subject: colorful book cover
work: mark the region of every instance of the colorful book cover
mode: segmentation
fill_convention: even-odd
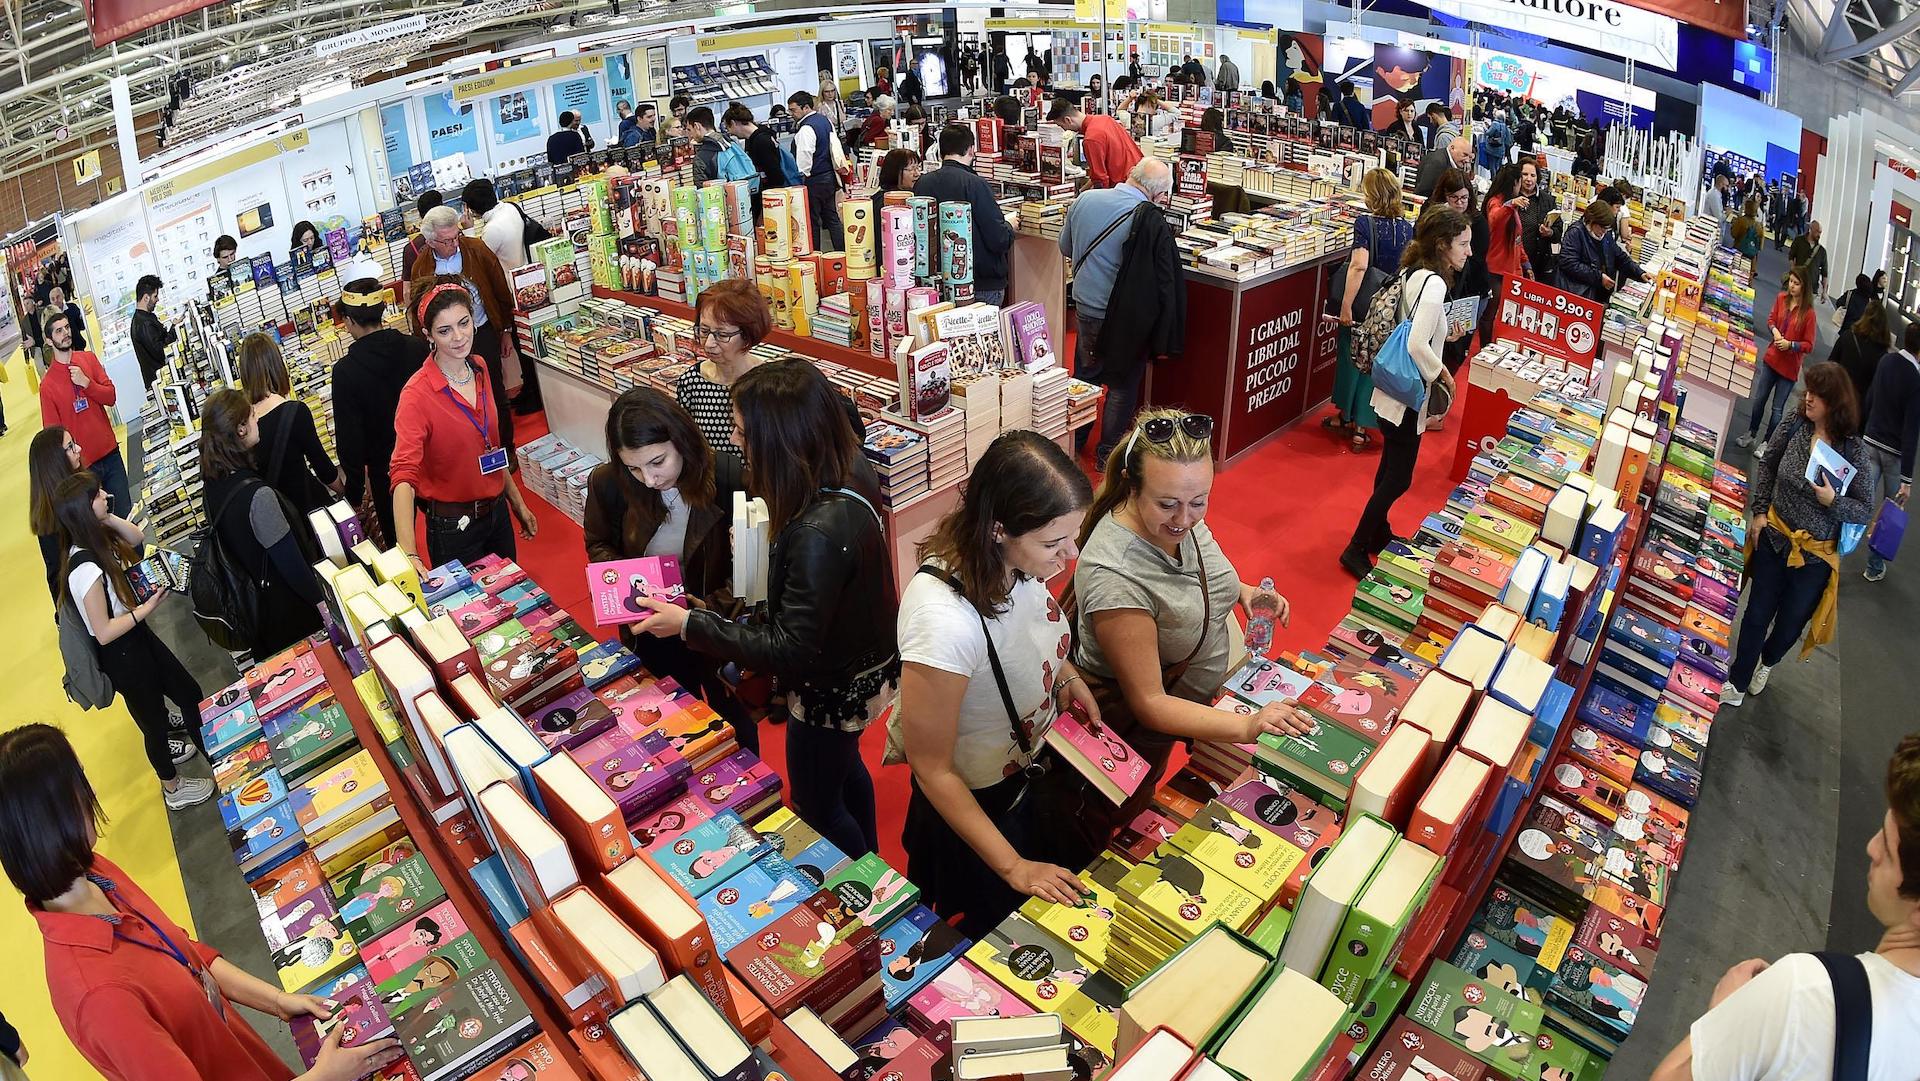
[[[1401,670],[1368,659],[1355,670],[1338,666],[1323,683],[1333,692],[1324,701],[1310,694],[1300,700],[1316,715],[1341,725],[1376,745],[1391,731],[1402,707],[1418,682],[1418,678]]]
[[[660,809],[629,823],[632,828],[637,846],[655,853],[694,827],[713,818],[705,803],[690,795],[681,795]]]
[[[1655,749],[1648,749],[1641,753],[1631,782],[1654,791],[1690,808],[1698,801],[1702,779],[1700,768],[1682,756]]]
[[[224,827],[229,831],[244,830],[265,811],[288,799],[288,791],[277,769],[268,769],[261,772],[232,790],[225,792],[218,801],[218,808]]]
[[[1591,905],[1583,916],[1574,936],[1573,942],[1585,951],[1645,980],[1649,978],[1659,950],[1659,938],[1641,928],[1631,920],[1617,915],[1598,905]]]
[[[676,774],[643,750],[639,743],[616,727],[610,727],[594,738],[567,751],[601,790],[620,807],[623,817],[631,819],[670,800],[684,788],[684,776]],[[597,700],[588,699],[591,705],[600,706]]]
[[[1614,780],[1595,768],[1575,758],[1563,757],[1554,762],[1548,771],[1546,790],[1569,803],[1582,808],[1610,823],[1615,820],[1624,804],[1627,785]]]
[[[1016,913],[1008,917],[966,951],[966,958],[1035,1008],[1060,1014],[1065,1027],[1110,1055],[1117,1032],[1116,1011],[1125,999],[1125,991],[1110,976],[1092,969],[1066,945]]]
[[[399,1038],[410,1060],[423,1076],[430,1077],[479,1061],[520,1043],[539,1029],[528,1008],[497,965],[487,965],[435,994],[432,1008],[416,1008],[394,1017],[395,1036]]]
[[[1602,1032],[1616,1040],[1624,1040],[1631,1032],[1643,1003],[1647,987],[1645,981],[1576,945],[1571,948],[1555,973],[1548,994],[1549,1005],[1568,1010],[1576,1019],[1596,1024]]]
[[[299,702],[314,689],[325,683],[325,676],[317,657],[306,643],[302,642],[268,661],[249,670],[245,675],[248,692],[260,717],[270,717]]]
[[[1044,737],[1049,742],[1063,741],[1072,752],[1069,760],[1077,769],[1099,769],[1100,775],[1129,797],[1134,794],[1151,769],[1150,763],[1139,755],[1111,729],[1100,727],[1097,732],[1089,728],[1074,711],[1059,711]]]
[[[879,931],[881,966],[886,1004],[889,1011],[897,1010],[967,949],[971,942],[925,906],[915,905]]]
[[[1174,833],[1171,843],[1220,873],[1230,882],[1254,896],[1265,907],[1277,899],[1286,881],[1303,861],[1306,854],[1291,844],[1280,842],[1251,821],[1218,801],[1212,801],[1189,822]]]
[[[322,692],[318,701],[312,701],[297,711],[289,711],[274,716],[263,727],[264,737],[283,776],[295,783],[332,762],[358,745],[351,722],[344,708],[327,692]]]
[[[1234,930],[1244,932],[1264,907],[1255,896],[1237,887],[1223,875],[1169,842],[1122,877],[1116,892],[1123,904],[1130,904],[1182,941],[1195,937],[1210,924],[1216,921]]]
[[[1030,897],[1020,908],[1021,913],[1043,929],[1066,943],[1096,970],[1105,964],[1107,947],[1118,903],[1117,890],[1120,879],[1132,868],[1130,864],[1109,853],[1102,853],[1091,867],[1077,876],[1084,888],[1075,904],[1067,905]]]
[[[1523,828],[1544,832],[1556,842],[1569,841],[1589,858],[1597,860],[1604,852],[1612,834],[1606,823],[1543,792],[1526,814]]]
[[[1429,968],[1426,981],[1409,1000],[1406,1016],[1445,1038],[1503,1074],[1515,1075],[1525,1068],[1544,1019],[1542,1008],[1510,994],[1448,963],[1436,960]]]
[[[1342,725],[1321,719],[1317,713],[1313,730],[1301,735],[1262,733],[1258,741],[1258,761],[1308,791],[1315,800],[1330,807],[1344,809],[1351,792],[1354,777],[1375,749],[1375,743]]]
[[[1474,918],[1473,925],[1484,933],[1513,948],[1547,969],[1556,969],[1573,937],[1575,928],[1571,922],[1501,882],[1496,882]]]
[[[742,750],[708,766],[691,777],[688,786],[690,793],[701,799],[716,814],[727,811],[743,814],[777,797],[781,790],[781,779],[774,771],[750,751]]]
[[[802,1003],[823,1009],[879,971],[878,939],[873,929],[851,917],[831,894],[821,890],[778,917],[758,934],[725,954],[733,972],[778,1014],[784,1015]]]
[[[423,854],[416,852],[398,863],[384,864],[379,855],[358,865],[342,877],[340,914],[348,930],[358,941],[370,941],[417,911],[435,904],[446,893]]]
[[[385,781],[369,752],[364,750],[314,776],[288,794],[288,802],[301,826],[312,836],[318,830],[324,830],[341,811],[351,805],[367,802],[370,792],[385,792]]]
[[[1581,724],[1574,727],[1569,736],[1571,753],[1583,762],[1623,785],[1631,783],[1639,753],[1638,748],[1615,735],[1601,731],[1589,725]]]
[[[216,708],[220,711],[203,724],[202,735],[207,754],[212,758],[218,758],[247,742],[260,737],[261,731],[258,714],[251,700],[245,696],[244,684],[236,684],[219,692],[203,704],[203,708]]]
[[[780,858],[770,853],[731,875],[725,882],[699,899],[698,907],[706,919],[716,946],[724,953],[748,939],[775,919],[817,891],[819,886],[792,869]]]
[[[1394,1018],[1355,1076],[1370,1081],[1482,1081],[1488,1074],[1485,1065],[1429,1029],[1403,1016]],[[1554,1081],[1575,1081],[1570,1078],[1555,1078]]]
[[[337,902],[343,903],[354,896],[362,882],[374,879],[395,865],[407,860],[418,854],[419,848],[410,837],[402,837],[332,876],[328,883],[330,891]]]
[[[332,921],[324,920],[313,924],[305,935],[291,940],[285,945],[271,951],[271,958],[283,989],[289,993],[300,993],[354,961],[358,954],[355,941]]]
[[[391,1016],[412,1008],[441,988],[491,962],[476,937],[468,933],[445,941],[417,960],[376,982],[376,995]]]
[[[589,563],[585,569],[590,595],[589,602],[594,623],[598,626],[620,626],[640,621],[652,613],[640,601],[645,598],[687,606],[678,559],[672,556],[657,556]]]
[[[909,997],[909,1011],[926,1027],[931,1028],[960,1017],[988,1016],[997,1017],[1015,1017],[1032,1015],[1036,1011],[1017,995],[988,976],[964,957],[944,968],[926,987]]]
[[[1596,861],[1572,842],[1533,827],[1523,827],[1516,836],[1502,866],[1502,877],[1564,914],[1580,912],[1600,877]]]
[[[324,929],[329,936],[338,933],[330,929],[338,924],[335,906],[323,885],[315,885],[303,893],[278,904],[272,913],[262,915],[261,926],[263,937],[271,949],[280,949],[318,929]]]
[[[665,872],[697,899],[769,851],[772,845],[730,812],[694,826],[668,844],[649,850]]]
[[[1654,904],[1664,907],[1667,903],[1670,869],[1645,841],[1630,841],[1610,835],[1605,851],[1598,861],[1603,881],[1641,897]]]
[[[642,668],[638,658],[617,641],[596,642],[580,651],[579,658],[583,680],[588,688],[596,691],[617,680],[638,674]]]
[[[266,740],[256,738],[213,760],[212,769],[216,788],[223,793],[230,792],[266,771],[276,769]]]
[[[524,718],[530,730],[551,752],[581,744],[613,728],[616,722],[613,712],[589,691],[584,689],[568,694],[532,712]]]
[[[451,900],[447,898],[419,915],[405,919],[365,945],[363,959],[371,976],[378,982],[419,961],[441,944],[467,934],[469,928]]]
[[[1256,706],[1294,701],[1313,684],[1314,678],[1278,661],[1255,657],[1244,664],[1229,677],[1225,688],[1236,696]]]
[[[1532,958],[1479,930],[1469,927],[1449,959],[1450,963],[1489,985],[1537,1005],[1544,1004],[1545,992],[1553,977],[1553,970],[1543,968]]]
[[[920,889],[875,853],[866,853],[828,879],[824,888],[837,898],[848,912],[868,926],[878,928],[892,921],[896,916],[918,903]]]
[[[390,1017],[380,1002],[364,966],[355,966],[312,987],[308,993],[334,1004],[333,1016],[323,1023],[307,1014],[290,1018],[289,1025],[298,1051],[304,1063],[311,1067],[325,1041],[334,1029],[342,1030],[341,1046],[352,1048],[384,1035],[393,1029]]]

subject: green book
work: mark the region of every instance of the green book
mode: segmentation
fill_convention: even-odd
[[[387,863],[380,854],[351,868],[339,881],[340,911],[349,932],[358,941],[370,941],[415,912],[428,908],[446,893],[424,855],[417,852],[398,863]]]
[[[531,640],[531,634],[518,619],[510,619],[483,633],[473,643],[480,661],[483,667],[511,651],[517,646]]]
[[[1266,914],[1249,934],[1250,940],[1270,957],[1276,957],[1292,920],[1292,912],[1285,908],[1276,906]]]
[[[885,926],[895,917],[913,907],[920,898],[919,888],[890,866],[876,853],[867,853],[826,880],[824,888],[838,899],[845,911],[870,927],[877,929]]]
[[[1439,856],[1402,837],[1394,842],[1347,914],[1320,977],[1320,982],[1350,1006],[1360,1001],[1365,988],[1382,969],[1392,966],[1412,920],[1426,901],[1443,861]]]
[[[1487,505],[1482,505],[1467,516],[1463,524],[1463,532],[1471,539],[1482,542],[1512,555],[1532,544],[1537,534],[1537,528],[1530,524]]]
[[[1354,606],[1366,610],[1408,631],[1417,623],[1422,613],[1425,590],[1424,585],[1411,586],[1382,578],[1377,573],[1368,575],[1357,587],[1354,598]]]
[[[384,1008],[391,1018],[430,997],[440,989],[489,964],[489,959],[473,934],[468,932],[436,948],[419,960],[377,984],[376,991]]]
[[[1668,448],[1666,457],[1670,464],[1682,471],[1710,483],[1714,475],[1714,463],[1712,458],[1689,446],[1673,441]]]
[[[343,707],[329,695],[323,701],[311,703],[297,712],[284,713],[269,720],[264,734],[269,751],[285,782],[291,787],[359,747],[350,720]]]
[[[1351,1061],[1367,1062],[1374,1044],[1399,1013],[1400,1004],[1412,985],[1389,967],[1384,969],[1365,990],[1359,1003],[1350,1011],[1347,1032],[1356,1039],[1355,1047],[1349,1052]]]
[[[1527,1065],[1543,1022],[1543,1009],[1445,962],[1436,959],[1430,966],[1426,981],[1412,998],[1406,1015],[1508,1076],[1519,1075]]]
[[[1374,573],[1402,586],[1425,591],[1429,581],[1432,561],[1389,550],[1381,553],[1376,564]]]
[[[1375,745],[1346,727],[1316,718],[1315,729],[1303,735],[1260,734],[1256,751],[1256,765],[1264,772],[1302,790],[1329,809],[1343,812],[1350,796],[1355,775],[1373,752]]]
[[[1597,1081],[1604,1073],[1607,1061],[1599,1056],[1590,1053],[1573,1038],[1548,1022],[1535,1043],[1535,1049],[1529,1064],[1531,1076],[1553,1078],[1557,1081]]]

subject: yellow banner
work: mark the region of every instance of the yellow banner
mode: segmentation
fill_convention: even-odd
[[[818,39],[817,27],[787,27],[778,29],[747,31],[702,35],[697,40],[697,48],[702,54],[706,53],[755,48],[798,42],[812,42]]]
[[[1260,31],[1242,29],[1238,31],[1238,36],[1243,39],[1267,43],[1273,45],[1277,45],[1277,29],[1271,29]]]
[[[301,127],[281,134],[272,139],[218,159],[192,167],[175,176],[149,184],[145,190],[145,201],[150,205],[166,200],[179,192],[189,191],[251,165],[307,147],[310,140],[307,129]]]
[[[986,19],[986,27],[990,30],[1015,31],[1051,31],[1056,30],[1071,31],[1089,28],[1075,19],[1053,18],[1024,18],[1000,17]],[[1097,14],[1090,17],[1097,20]]]
[[[1075,0],[1076,19],[1099,21],[1100,11],[1096,0]],[[1128,6],[1126,0],[1105,0],[1106,18],[1109,22],[1121,22],[1126,20]]]
[[[76,184],[86,184],[98,179],[101,173],[100,154],[98,150],[91,150],[71,160]]]
[[[602,57],[596,56],[577,56],[531,64],[517,65],[456,82],[453,88],[453,95],[456,100],[468,100],[547,81],[579,75],[599,73],[602,69]]]

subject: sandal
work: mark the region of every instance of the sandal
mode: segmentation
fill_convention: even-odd
[[[1356,429],[1353,433],[1350,444],[1350,449],[1356,453],[1360,453],[1368,449],[1372,442],[1371,435],[1363,429]]]
[[[1331,430],[1344,430],[1352,427],[1351,422],[1337,412],[1323,419],[1321,428]]]

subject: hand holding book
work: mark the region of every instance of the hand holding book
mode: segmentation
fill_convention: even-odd
[[[1245,730],[1235,742],[1244,743],[1254,743],[1262,733],[1301,736],[1309,734],[1315,730],[1317,723],[1310,714],[1291,702],[1276,702],[1263,706],[1257,711],[1242,718],[1245,723]]]
[[[1074,874],[1063,867],[1053,864],[1017,858],[1014,864],[1001,876],[1018,895],[1037,897],[1048,902],[1070,906],[1078,903],[1086,892],[1086,888]]]
[[[635,604],[652,612],[649,616],[628,626],[637,634],[650,634],[662,638],[682,636],[690,614],[690,610],[672,602],[649,596],[641,596],[634,599]]]
[[[384,1036],[350,1048],[341,1046],[346,1029],[337,1026],[328,1033],[312,1068],[297,1077],[294,1081],[355,1081],[404,1058],[404,1051],[398,1039]]]

